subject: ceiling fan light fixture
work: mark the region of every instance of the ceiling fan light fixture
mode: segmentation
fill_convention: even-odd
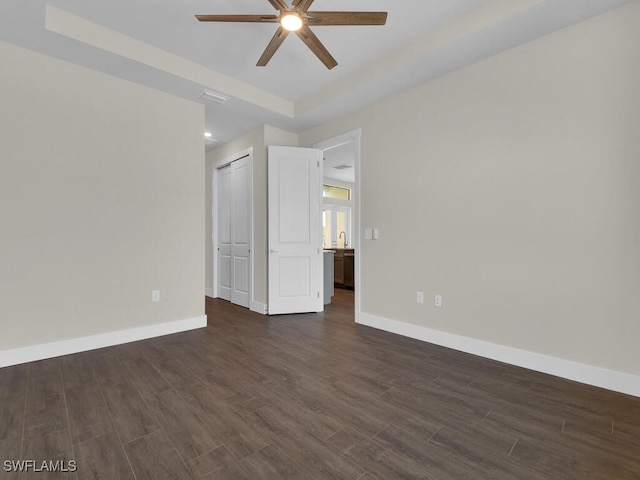
[[[314,0],[267,0],[278,13],[269,15],[254,15],[246,14],[224,15],[196,15],[197,20],[201,22],[233,22],[266,23],[275,23],[279,26],[256,64],[259,67],[265,67],[279,48],[290,32],[294,32],[329,70],[337,66],[337,62],[315,34],[310,27],[329,26],[362,26],[385,25],[387,17],[387,12],[335,11],[308,11]]]
[[[283,28],[289,31],[299,31],[303,24],[302,18],[298,15],[294,13],[287,13],[281,17],[280,22]]]

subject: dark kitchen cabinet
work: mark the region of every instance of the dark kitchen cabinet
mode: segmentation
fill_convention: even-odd
[[[338,287],[354,289],[354,269],[355,251],[352,249],[330,249],[335,252],[334,259],[334,284]]]

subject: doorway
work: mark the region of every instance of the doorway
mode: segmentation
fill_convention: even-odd
[[[249,308],[251,300],[251,287],[253,272],[253,265],[251,248],[252,242],[252,175],[253,155],[251,149],[215,166],[213,176],[213,210],[214,284],[214,296],[227,300],[237,305]]]
[[[361,131],[358,129],[326,140],[313,145],[314,148],[320,149],[323,153],[323,235],[325,248],[343,250],[346,254],[353,255],[354,265],[353,271],[354,307],[356,319],[360,310],[361,270],[360,239],[360,145]],[[341,256],[337,255],[335,259],[339,262]]]

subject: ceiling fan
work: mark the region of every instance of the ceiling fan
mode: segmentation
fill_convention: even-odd
[[[295,32],[298,36],[324,64],[329,69],[335,68],[337,62],[311,30],[309,26],[364,25],[384,25],[387,17],[387,12],[353,12],[331,11],[308,11],[314,0],[293,0],[291,8],[282,0],[267,0],[280,13],[275,15],[195,15],[200,22],[243,22],[266,23],[280,23],[280,26],[271,40],[256,65],[265,67],[290,32]]]

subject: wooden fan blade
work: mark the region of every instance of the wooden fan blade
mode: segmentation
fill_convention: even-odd
[[[313,26],[348,25],[385,25],[388,12],[349,12],[335,11],[315,12],[307,11],[308,19],[308,23]]]
[[[288,7],[284,0],[269,0],[269,1],[274,8],[279,11],[288,10]]]
[[[257,66],[266,66],[267,64],[288,35],[289,31],[283,28],[284,27],[279,27],[275,34],[272,38],[256,65]]]
[[[243,22],[274,23],[278,22],[278,15],[196,15],[197,19],[202,22]]]
[[[315,0],[294,0],[292,3],[293,7],[295,7],[302,12],[306,12],[311,5],[314,1]]]
[[[311,31],[307,25],[303,25],[301,29],[296,32],[298,36],[313,52],[323,63],[328,69],[334,68],[337,64],[337,62],[328,51],[313,32]]]

